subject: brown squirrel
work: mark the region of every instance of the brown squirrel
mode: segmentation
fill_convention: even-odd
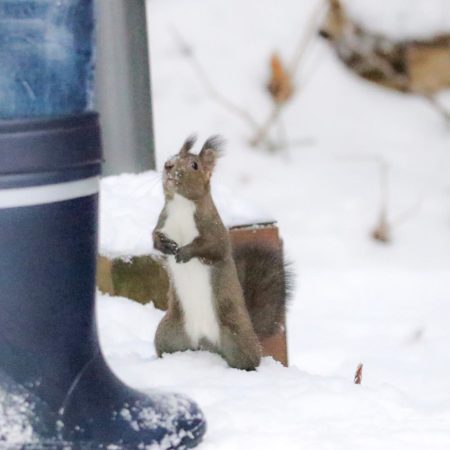
[[[221,219],[210,194],[210,179],[217,160],[221,153],[222,140],[217,135],[207,140],[198,155],[189,153],[196,140],[192,137],[187,139],[178,154],[167,161],[164,167],[163,182],[165,203],[153,233],[154,247],[166,255],[171,282],[168,310],[157,328],[155,339],[155,345],[158,356],[178,351],[203,349],[219,353],[231,367],[253,371],[259,364],[261,357],[260,339],[274,334],[283,323],[288,287],[288,279],[283,260],[272,247],[247,245],[232,248],[228,231]]]

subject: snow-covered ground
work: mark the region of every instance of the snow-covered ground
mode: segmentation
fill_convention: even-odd
[[[449,450],[450,444],[450,130],[423,100],[388,91],[362,81],[345,70],[324,42],[316,39],[298,74],[298,93],[283,113],[283,124],[292,146],[278,154],[269,154],[247,145],[251,134],[244,123],[212,100],[174,39],[174,30],[190,43],[220,92],[250,111],[262,123],[271,107],[265,88],[271,51],[277,49],[289,60],[315,6],[314,0],[151,0],[150,7],[153,94],[158,167],[179,148],[186,136],[197,131],[202,139],[219,132],[228,140],[227,150],[215,173],[216,184],[226,186],[239,200],[278,219],[288,258],[294,263],[297,276],[295,294],[288,312],[289,369],[266,358],[257,372],[247,373],[231,369],[217,356],[201,352],[170,355],[156,360],[152,340],[161,312],[123,298],[99,297],[100,338],[109,362],[120,377],[139,389],[159,388],[186,393],[199,403],[207,416],[209,429],[200,450],[224,449],[397,450]],[[384,245],[369,238],[377,220],[381,197],[379,160],[388,165],[389,217],[394,224],[391,244]],[[359,362],[364,363],[362,386],[353,384],[353,374]],[[421,11],[412,9],[420,27]],[[449,4],[441,16],[449,18]]]

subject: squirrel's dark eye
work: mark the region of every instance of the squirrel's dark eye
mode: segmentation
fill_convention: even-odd
[[[198,170],[198,166],[197,161],[196,163],[195,161],[191,163],[191,167],[195,170]]]

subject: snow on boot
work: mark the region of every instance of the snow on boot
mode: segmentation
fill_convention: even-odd
[[[98,343],[95,318],[95,274],[97,250],[98,178],[100,172],[101,154],[97,114],[87,113],[82,115],[46,120],[0,121],[0,369],[4,374],[0,379],[1,408],[18,406],[18,428],[23,423],[24,444],[30,439],[40,439],[43,446],[48,447],[44,442],[67,441],[82,449],[111,445],[133,449],[156,443],[165,449],[193,447],[200,441],[205,429],[205,421],[196,404],[179,395],[156,393],[147,395],[127,387],[114,376],[103,359]],[[0,446],[9,438],[1,427]]]
[[[56,420],[56,415],[51,413],[48,406],[23,386],[16,383],[9,377],[4,372],[0,371],[0,447],[12,448],[26,444],[36,444],[40,436],[49,434],[49,430],[46,427]]]

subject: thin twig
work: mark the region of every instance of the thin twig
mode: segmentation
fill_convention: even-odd
[[[294,56],[288,68],[288,73],[291,79],[294,79],[301,62],[305,55],[310,43],[316,35],[320,25],[322,15],[326,10],[326,6],[325,1],[321,0],[314,11],[310,20],[309,25],[305,33],[301,37],[295,51]],[[267,118],[250,142],[252,146],[258,146],[265,140],[273,124],[278,120],[286,102],[282,103],[274,103],[272,109]]]
[[[283,109],[284,103],[275,103],[266,120],[260,125],[248,111],[231,101],[218,91],[215,87],[204,68],[196,56],[193,49],[175,28],[172,28],[173,35],[183,55],[187,57],[201,83],[204,85],[205,89],[212,98],[230,112],[237,116],[247,124],[254,134],[250,142],[252,146],[257,146],[267,141],[270,148],[275,148],[267,136],[273,124],[277,122]],[[325,10],[325,0],[320,1],[311,18],[308,29],[302,36],[296,48],[291,64],[289,65],[288,72],[293,79],[310,43],[316,34],[318,29],[321,16]]]
[[[450,111],[445,108],[436,98],[436,97],[430,94],[421,94],[424,99],[428,102],[431,107],[443,117],[446,123],[450,126]]]
[[[271,127],[277,120],[282,110],[284,103],[275,103],[269,115],[266,120],[261,127],[257,130],[255,135],[250,142],[252,146],[257,146],[261,144],[266,138],[267,134]]]
[[[382,156],[372,155],[365,156],[355,155],[356,156],[348,155],[339,158],[345,161],[356,162],[369,162],[378,164],[379,174],[380,198],[380,206],[377,223],[375,227],[371,232],[372,238],[380,242],[386,243],[390,242],[391,237],[392,223],[389,222],[388,217],[389,195],[390,191],[389,186],[389,165]]]
[[[280,118],[279,122],[278,123],[278,140],[280,144],[282,149],[286,149],[288,144],[287,130],[286,129],[284,121]]]
[[[196,56],[194,50],[174,27],[172,31],[175,39],[183,55],[188,59],[201,83],[203,84],[208,94],[218,103],[230,112],[240,117],[253,131],[258,129],[259,126],[257,122],[248,111],[228,99],[217,90],[208,75],[206,71]]]
[[[405,223],[406,222],[418,214],[422,205],[423,199],[419,199],[416,204],[403,211],[402,213],[398,214],[395,218],[391,219],[391,226],[398,226]]]
[[[389,165],[384,159],[380,158],[378,162],[379,166],[380,192],[381,203],[380,206],[379,219],[377,224],[372,233],[372,237],[376,240],[385,243],[390,242],[392,225],[388,220],[389,186]]]
[[[302,60],[304,57],[311,41],[317,34],[322,18],[325,13],[327,9],[328,5],[324,0],[320,0],[317,6],[313,12],[306,32],[300,39],[297,45],[292,61],[288,68],[288,72],[292,78],[294,78]]]

